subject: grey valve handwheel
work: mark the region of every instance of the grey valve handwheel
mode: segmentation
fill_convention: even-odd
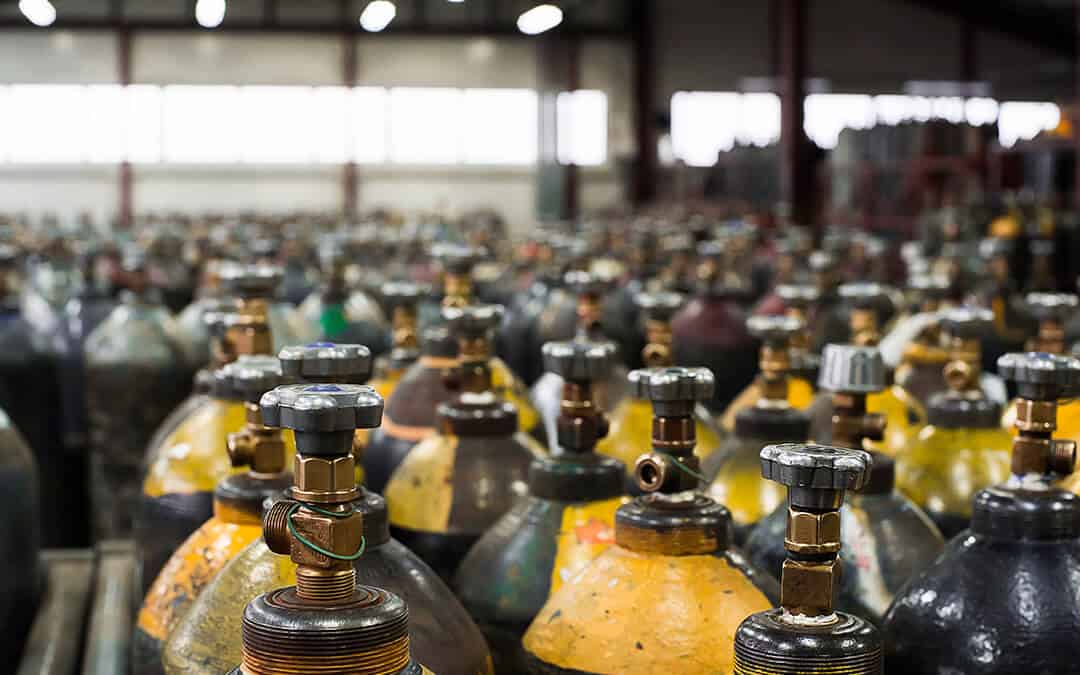
[[[1075,395],[1080,389],[1080,360],[1073,356],[1057,355],[1044,352],[1007,353],[998,359],[997,365],[1000,376],[1017,384],[1019,397],[1036,400],[1052,400]]]
[[[951,336],[969,339],[980,338],[988,334],[993,325],[993,313],[989,310],[972,307],[958,307],[947,310],[940,315],[939,324],[942,330]]]
[[[371,352],[366,346],[357,344],[338,344],[327,342],[316,342],[303,345],[289,346],[282,349],[278,355],[283,373],[300,379],[342,382],[354,381],[358,383],[366,381],[371,374],[372,364]]]
[[[219,273],[220,282],[227,292],[245,298],[271,297],[283,278],[283,270],[280,266],[263,264],[251,264],[227,263],[221,266]]]
[[[823,351],[818,382],[821,389],[834,392],[857,393],[874,393],[884,389],[886,382],[886,369],[878,348],[843,344],[828,344]]]
[[[263,394],[287,382],[291,379],[283,375],[280,364],[276,358],[264,355],[241,355],[234,361],[214,371],[210,384],[210,390],[213,395],[220,398],[258,403]]]
[[[500,323],[504,314],[504,308],[500,305],[473,305],[461,307],[444,307],[441,314],[448,324],[451,331],[456,335],[468,337],[484,337]]]
[[[869,478],[872,459],[868,452],[861,450],[802,443],[783,443],[764,446],[760,453],[762,476],[767,479],[794,488],[841,490],[857,490],[863,487]]]
[[[653,404],[655,414],[659,416],[691,416],[695,402],[712,397],[715,389],[715,379],[711,370],[703,368],[667,367],[635,370],[629,374],[629,381],[636,397],[650,400]]]
[[[659,292],[643,292],[636,295],[634,299],[637,306],[648,318],[659,321],[669,321],[685,303],[685,298],[682,294],[665,291]]]
[[[432,257],[439,262],[444,269],[454,273],[463,274],[470,272],[483,256],[483,251],[479,248],[453,243],[440,243],[434,245],[431,250]]]
[[[564,341],[566,342],[549,342],[543,345],[542,351],[545,370],[555,373],[567,380],[585,382],[602,380],[609,376],[612,371],[615,352],[615,345],[609,342]]]
[[[1056,320],[1060,321],[1070,317],[1075,313],[1078,306],[1078,299],[1076,294],[1068,293],[1030,293],[1025,296],[1025,303],[1032,315],[1041,320]]]
[[[300,384],[280,386],[264,394],[259,402],[264,422],[268,426],[287,428],[300,432],[328,433],[354,430],[358,428],[374,428],[380,425],[383,408],[383,400],[373,388],[364,385],[342,384]]]
[[[804,323],[799,319],[794,317],[778,315],[780,316],[753,316],[747,319],[747,328],[750,334],[762,341],[770,344],[785,343],[798,333],[804,329]]]

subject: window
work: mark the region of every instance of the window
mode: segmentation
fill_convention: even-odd
[[[453,164],[459,161],[461,142],[462,90],[445,88],[391,88],[390,92],[389,159],[397,163],[428,164]]]
[[[243,112],[240,88],[230,86],[181,86],[164,86],[162,104],[162,144],[164,161],[172,163],[234,163],[239,161],[244,153],[242,146],[246,125],[255,121],[247,120]]]
[[[1004,102],[1000,104],[998,121],[999,129],[999,140],[1004,147],[1010,147],[1020,140],[1029,140],[1037,136],[1040,132],[1056,128],[1060,122],[1061,115],[1058,106],[1052,103],[1024,102]]]
[[[528,165],[536,162],[538,141],[538,106],[536,92],[525,89],[466,89],[464,93],[461,116],[462,132],[462,159],[469,164],[512,165]]]
[[[716,162],[718,153],[731,150],[734,146],[737,134],[740,94],[728,92],[676,92],[671,101],[671,130],[674,155],[690,166],[712,167]]]
[[[379,163],[387,160],[387,139],[389,132],[387,109],[387,89],[375,87],[358,87],[351,90],[349,101],[350,107],[348,132],[350,136],[351,157],[356,161],[362,163]]]
[[[809,138],[821,148],[833,148],[837,145],[840,133],[846,128],[855,129],[868,129],[875,125],[876,119],[873,100],[870,96],[854,95],[813,94],[806,97],[804,104],[804,128]]]
[[[566,165],[590,166],[603,164],[607,158],[607,97],[603,92],[592,90],[577,90],[570,92],[559,92],[556,104],[556,117],[557,155],[559,163]]]
[[[8,92],[3,124],[6,129],[6,159],[11,162],[32,163],[73,163],[86,160],[86,141],[88,134],[94,133],[94,123],[85,107],[85,87],[74,85],[11,85]]]

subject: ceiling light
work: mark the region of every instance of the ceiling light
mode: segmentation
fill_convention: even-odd
[[[392,21],[396,15],[396,5],[388,0],[373,0],[364,8],[359,20],[362,28],[367,31],[372,32],[379,32],[385,29]]]
[[[49,0],[20,0],[18,7],[29,22],[40,27],[47,27],[54,23],[56,19],[56,10]]]
[[[225,17],[226,11],[226,4],[225,0],[198,0],[195,7],[195,18],[198,24],[204,28],[211,29],[215,28],[221,25]]]
[[[563,19],[563,11],[558,7],[551,4],[540,4],[522,13],[517,20],[517,27],[523,33],[529,35],[536,35],[547,31],[559,25]]]

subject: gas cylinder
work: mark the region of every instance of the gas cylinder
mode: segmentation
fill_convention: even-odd
[[[1038,332],[1033,338],[1028,340],[1026,347],[1027,351],[1037,351],[1063,355],[1066,351],[1064,323],[1076,313],[1078,302],[1077,295],[1069,293],[1029,293],[1024,299],[1028,311],[1038,322]],[[1059,404],[1058,437],[1080,442],[1080,401],[1063,401]],[[1015,434],[1015,423],[1018,401],[1014,400],[1009,405],[1002,416],[1001,425]],[[1065,480],[1068,489],[1075,491],[1080,490],[1080,476],[1074,477],[1070,475]]]
[[[838,291],[840,280],[839,262],[833,254],[820,250],[810,254],[808,261],[811,272],[812,284],[817,289],[817,296],[807,317],[807,324],[810,336],[809,352],[819,355],[827,344],[845,342],[850,335],[849,318],[850,311],[842,301]]]
[[[895,363],[894,383],[912,396],[925,410],[932,396],[948,389],[943,373],[948,357],[947,351],[942,347],[938,314],[949,291],[948,285],[942,279],[925,274],[912,277],[908,283],[908,291],[914,304],[908,311],[898,316],[880,344],[886,363]],[[899,352],[898,363],[895,357],[890,361],[890,351]]]
[[[956,308],[944,313],[939,325],[947,340],[950,360],[943,370],[949,389],[932,396],[928,410],[928,424],[906,450],[896,457],[896,486],[929,514],[947,539],[967,528],[970,521],[972,499],[978,491],[1002,482],[1008,477],[1011,436],[999,426],[1002,405],[986,397],[980,385],[981,357],[980,339],[993,331],[993,314],[988,310]]]
[[[288,556],[296,566],[296,584],[256,596],[244,609],[242,624],[242,662],[232,673],[250,675],[270,675],[283,672],[318,672],[329,665],[343,672],[364,672],[411,675],[429,672],[414,660],[410,649],[408,608],[404,600],[386,589],[358,584],[353,562],[365,553],[363,518],[350,503],[360,495],[354,481],[352,446],[356,429],[377,427],[383,403],[372,388],[356,385],[287,385],[265,395],[260,406],[266,423],[294,429],[298,445],[291,498],[276,502],[264,516],[264,539],[273,552]]]
[[[213,514],[213,492],[218,482],[232,472],[226,446],[228,435],[243,430],[247,421],[243,401],[207,395],[201,403],[191,402],[189,415],[182,420],[168,422],[176,426],[158,445],[147,448],[147,466],[135,528],[136,551],[140,589],[144,594],[173,551]],[[210,319],[223,334],[214,342],[221,353],[214,358],[224,364],[241,355],[268,354],[272,348],[268,309],[275,288],[280,283],[281,269],[264,265],[227,265],[220,272],[227,294],[237,298],[234,311]]]
[[[6,413],[0,409],[0,489],[3,495],[3,517],[0,521],[3,542],[0,554],[0,624],[3,628],[0,639],[0,656],[8,665],[17,663],[25,640],[29,632],[45,585],[46,575],[39,556],[41,535],[39,476],[33,453]],[[43,409],[39,414],[48,417]]]
[[[669,368],[632,371],[629,378],[637,396],[651,400],[654,406],[653,450],[638,459],[636,476],[645,494],[620,507],[616,513],[615,543],[551,596],[523,636],[523,650],[527,673],[546,674],[619,673],[623,675],[662,673],[704,674],[731,672],[733,657],[730,635],[747,615],[771,607],[779,591],[774,578],[753,568],[730,542],[730,516],[723,506],[700,494],[699,462],[694,453],[693,409],[696,402],[713,397],[713,375],[705,368]]]
[[[871,449],[894,456],[903,450],[911,439],[926,423],[926,411],[911,394],[894,384],[873,393],[867,400],[868,412],[882,414],[885,419],[886,436],[881,439],[871,439]],[[881,338],[879,330],[880,317],[885,307],[891,304],[889,289],[881,284],[856,282],[842,285],[839,290],[839,295],[850,309],[849,324],[851,340],[855,345],[877,346]],[[826,391],[817,395],[807,411],[811,421],[810,438],[818,442],[831,442],[833,396]]]
[[[597,451],[622,462],[626,471],[627,490],[632,494],[639,493],[632,465],[637,457],[649,451],[649,436],[653,417],[651,403],[646,399],[635,397],[632,393],[623,398],[611,413],[609,433],[598,442]],[[675,293],[661,291],[654,293],[640,293],[636,299],[645,328],[646,342],[640,360],[652,368],[673,366],[673,357],[671,319],[684,305],[684,297]],[[720,432],[709,411],[700,403],[694,407],[695,430],[697,441],[694,453],[700,458],[711,456],[720,446]]]
[[[992,370],[998,358],[1005,353],[1022,349],[1029,330],[1029,319],[1024,314],[1019,295],[1020,289],[1015,279],[1013,261],[1015,244],[1012,239],[993,237],[982,240],[979,249],[980,258],[987,261],[988,277],[974,290],[980,304],[991,309],[994,315],[994,334],[983,343],[984,357],[983,369],[988,371]]]
[[[576,295],[576,314],[578,323],[575,335],[562,336],[562,341],[572,338],[598,341],[607,339],[601,320],[601,308],[605,295],[610,292],[613,286],[612,280],[592,273],[581,271],[571,271],[564,276],[565,286]],[[540,413],[545,429],[545,437],[551,439],[557,437],[557,424],[560,417],[563,383],[557,372],[549,370],[539,378],[530,391],[530,397]],[[598,406],[603,410],[614,410],[625,397],[627,370],[617,361],[612,364],[607,380],[595,383],[594,390]]]
[[[840,511],[845,491],[863,487],[869,481],[871,457],[862,450],[813,445],[780,444],[766,446],[760,453],[763,477],[787,486],[786,533],[782,538],[786,554],[782,567],[780,607],[751,615],[737,628],[734,641],[734,675],[800,675],[808,673],[842,673],[854,675],[883,675],[882,638],[873,624],[855,615],[834,611],[833,602],[842,574],[840,554],[843,529]]]
[[[323,236],[319,243],[319,255],[326,279],[322,287],[318,289],[301,305],[300,312],[319,340],[367,344],[377,356],[388,350],[387,337],[387,323],[381,309],[373,302],[362,302],[359,297],[354,300],[353,307],[349,307],[350,295],[345,276],[345,269],[352,256],[358,253],[358,248],[373,244],[342,233],[332,233]]]
[[[819,361],[817,357],[812,358],[815,364],[811,367],[810,357],[806,350],[808,337],[805,324],[805,313],[798,309],[792,308],[784,314],[792,321],[792,332],[785,337],[783,349],[786,353],[786,393],[788,405],[796,410],[806,410],[813,400],[813,388],[803,375],[811,368],[816,371]],[[760,399],[764,397],[760,373],[728,406],[720,417],[720,425],[723,432],[729,435],[734,429],[738,414],[742,411],[754,407]],[[791,291],[789,287],[782,287],[778,291],[781,297],[786,296],[790,297],[802,291]],[[748,319],[747,326],[749,332],[760,340],[761,336],[755,333],[754,324]],[[805,286],[803,291],[813,291],[813,287]]]
[[[809,432],[809,421],[806,414],[790,405],[788,388],[791,340],[803,330],[803,324],[796,318],[784,316],[754,316],[747,320],[748,331],[763,343],[760,354],[760,373],[757,379],[760,396],[752,406],[745,407],[736,414],[733,433],[726,438],[720,450],[706,459],[703,466],[705,476],[712,479],[708,487],[709,496],[728,507],[731,512],[736,542],[742,543],[755,523],[774,511],[783,501],[783,490],[761,478],[758,453],[764,444],[779,442],[793,442],[805,440]]]
[[[218,483],[213,496],[213,515],[177,548],[150,586],[138,615],[132,646],[133,671],[141,674],[164,673],[160,654],[165,640],[198,595],[229,560],[261,535],[261,520],[264,499],[276,497],[293,482],[286,470],[285,440],[280,430],[263,427],[258,405],[261,395],[284,382],[278,359],[268,356],[242,356],[213,373],[209,394],[221,400],[239,400],[245,404],[246,428],[229,436],[227,446],[232,467],[248,467],[247,473],[227,476]],[[371,361],[365,349],[363,357]]]
[[[502,306],[444,307],[443,317],[458,340],[459,362],[454,374],[459,395],[437,408],[437,433],[418,444],[395,469],[386,487],[391,532],[447,580],[475,541],[511,507],[514,499],[525,491],[527,472],[533,458],[545,452],[530,436],[519,432],[516,407],[493,392],[491,358],[491,333],[502,318]]]
[[[415,363],[420,355],[417,325],[417,308],[420,298],[429,291],[425,286],[409,282],[388,282],[383,284],[381,290],[384,301],[391,314],[392,347],[388,355],[376,362],[375,376],[370,384],[384,400],[388,400],[407,369]]]
[[[999,360],[998,373],[1018,387],[1017,435],[1012,446],[1011,474],[1006,483],[982,490],[975,495],[970,529],[951,541],[942,556],[914,577],[895,599],[885,617],[887,671],[912,675],[958,673],[969,675],[1012,675],[1018,673],[1073,673],[1080,662],[1080,643],[1074,638],[1080,629],[1080,604],[1071,584],[1080,572],[1080,497],[1053,486],[1053,481],[1074,471],[1076,444],[1072,441],[1051,438],[1058,418],[1057,399],[1075,396],[1080,382],[1080,362],[1076,358],[1035,352],[1007,354]]]
[[[483,255],[483,250],[473,247],[450,244],[440,244],[432,247],[432,257],[437,260],[442,271],[442,298],[440,303],[422,302],[419,307],[419,325],[423,328],[443,323],[440,313],[442,307],[459,307],[473,304],[475,300],[472,278],[473,269]],[[539,415],[529,398],[527,389],[519,377],[499,357],[491,359],[492,380],[495,391],[517,407],[520,428],[533,435],[539,442],[544,442],[544,429]],[[396,464],[388,468],[386,475],[395,468]],[[372,482],[372,488],[378,490],[376,482]],[[538,350],[531,358],[538,358]]]
[[[384,490],[392,472],[417,444],[436,433],[436,411],[439,405],[451,399],[452,393],[447,384],[447,376],[457,365],[457,342],[443,326],[424,329],[420,345],[421,353],[418,361],[407,368],[388,399],[381,426],[373,430],[364,448],[362,456],[366,485],[375,492]]]
[[[804,328],[792,337],[789,344],[791,367],[789,371],[789,387],[788,400],[791,405],[800,410],[806,409],[812,401],[820,365],[820,354],[811,350],[813,338],[810,321],[811,315],[815,312],[820,295],[818,288],[811,284],[784,284],[777,287],[776,294],[784,303],[785,309],[784,314],[803,323]]]
[[[492,648],[497,672],[522,673],[520,645],[524,632],[549,597],[613,542],[615,510],[623,504],[623,467],[618,460],[594,454],[596,442],[607,433],[608,424],[596,402],[594,383],[609,380],[615,360],[615,346],[609,342],[574,341],[549,343],[542,348],[545,367],[563,381],[561,408],[551,456],[533,459],[528,476],[529,493],[495,523],[471,548],[454,577],[455,592],[482,628]]]
[[[442,673],[458,675],[490,675],[492,660],[480,631],[443,581],[412,552],[390,537],[385,500],[359,485],[352,507],[362,515],[364,554],[353,563],[359,583],[388,589],[409,602],[412,619],[408,630],[416,655]],[[166,644],[163,659],[167,673],[193,675],[224,670],[240,659],[241,621],[245,604],[261,593],[297,583],[295,562],[274,555],[262,540],[255,540],[235,556],[195,600],[186,616],[179,622]],[[323,344],[286,348],[279,356],[284,374],[332,385],[350,386],[347,380],[366,380],[371,358],[358,358],[360,346]],[[359,427],[354,434],[354,447],[365,427]]]
[[[85,344],[86,394],[90,434],[90,487],[93,532],[97,540],[130,536],[139,501],[139,482],[145,448],[156,428],[189,393],[194,369],[185,362],[185,357],[164,322],[167,312],[153,297],[146,285],[144,262],[139,256],[129,253],[124,260],[131,289],[122,294],[120,303],[87,339]]]
[[[676,363],[692,366],[704,366],[724,373],[723,384],[716,388],[713,400],[703,402],[714,413],[721,412],[754,377],[757,345],[745,328],[745,313],[738,303],[749,294],[748,281],[725,271],[727,263],[724,245],[721,241],[709,241],[698,245],[698,256],[703,259],[698,271],[699,285],[697,295],[672,318],[671,325]]]
[[[927,515],[907,497],[895,490],[895,464],[891,457],[872,451],[873,462],[866,484],[851,496],[841,510],[842,538],[853,564],[846,567],[840,581],[837,605],[842,609],[878,623],[895,594],[911,576],[927,566],[940,552],[944,544],[942,535]],[[862,450],[867,439],[881,439],[886,432],[884,415],[867,412],[869,394],[884,389],[886,370],[878,349],[851,345],[828,345],[823,355],[820,386],[832,394],[834,416],[831,436],[836,446]],[[787,521],[787,511],[781,506],[757,525],[747,541],[746,550],[755,564],[772,573],[779,573],[786,555],[781,544]]]
[[[62,310],[54,312],[52,304],[43,304],[49,310],[48,321],[35,325],[24,312],[15,289],[15,275],[21,254],[14,246],[0,243],[0,408],[4,413],[4,429],[11,429],[12,443],[32,450],[37,469],[33,481],[40,481],[50,498],[36,505],[32,526],[40,528],[33,546],[72,546],[86,544],[88,524],[71,514],[83,514],[87,484],[85,465],[85,398],[80,387],[73,392],[66,386],[82,374],[82,344],[68,341]],[[21,462],[13,459],[13,470],[19,473]],[[72,438],[73,431],[82,438]]]

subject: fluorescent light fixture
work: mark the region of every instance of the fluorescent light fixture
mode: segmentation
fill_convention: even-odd
[[[388,0],[372,0],[365,8],[361,14],[359,21],[363,29],[369,32],[379,32],[385,29],[392,21],[396,15],[396,5]]]
[[[30,23],[40,27],[47,27],[54,23],[56,19],[56,10],[49,0],[20,0],[18,7],[22,13]]]
[[[224,19],[226,12],[226,4],[225,0],[198,0],[195,7],[195,17],[198,24],[204,28],[211,29],[215,28],[221,25]]]
[[[465,0],[447,0],[452,4],[463,4]]]
[[[551,4],[540,4],[522,13],[517,20],[517,28],[523,33],[529,35],[536,35],[552,29],[562,23],[563,13],[559,7]]]

